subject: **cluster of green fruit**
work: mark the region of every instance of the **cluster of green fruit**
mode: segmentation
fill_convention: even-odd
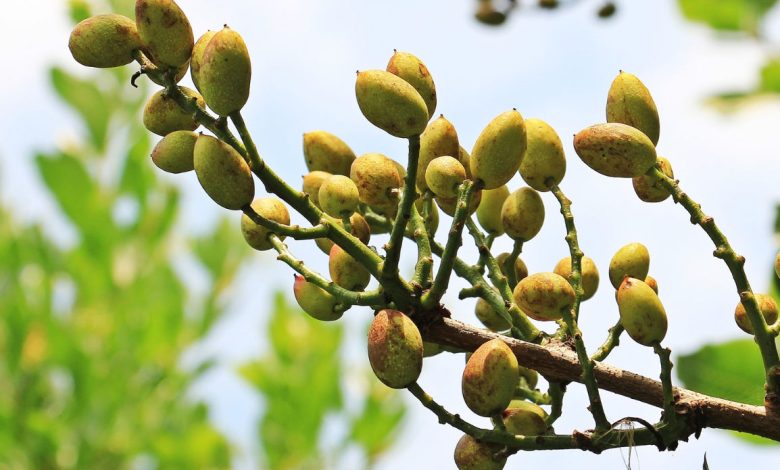
[[[173,0],[137,0],[135,20],[112,14],[92,17],[76,25],[69,46],[76,61],[91,67],[114,67],[138,61],[153,81],[165,87],[149,99],[142,119],[148,130],[163,137],[152,152],[152,162],[167,173],[194,171],[206,194],[225,209],[243,211],[239,227],[247,243],[256,250],[276,250],[297,272],[292,292],[304,312],[319,320],[334,321],[361,298],[377,311],[368,334],[368,359],[378,378],[391,388],[415,387],[425,357],[442,351],[440,344],[424,342],[419,327],[444,310],[439,305],[461,243],[463,227],[474,213],[484,235],[472,222],[475,241],[490,240],[480,247],[480,262],[464,269],[479,276],[475,315],[489,330],[540,343],[550,339],[527,320],[560,323],[559,337],[573,336],[580,302],[592,298],[599,285],[599,272],[593,260],[580,253],[572,223],[566,238],[573,256],[560,260],[551,272],[530,273],[518,254],[521,246],[538,235],[546,217],[540,193],[551,192],[559,199],[566,219],[565,198],[558,187],[567,172],[562,140],[550,125],[539,119],[525,119],[514,109],[499,114],[484,127],[469,153],[461,144],[455,126],[442,115],[433,119],[437,105],[436,87],[426,65],[411,53],[395,51],[384,70],[358,71],[355,88],[358,107],[369,122],[392,136],[409,139],[410,153],[407,166],[377,152],[357,156],[341,138],[320,129],[303,135],[303,154],[308,171],[298,192],[279,179],[257,155],[239,112],[248,99],[252,68],[247,48],[240,35],[229,28],[204,33],[196,43],[187,18]],[[585,164],[605,176],[631,178],[635,194],[645,202],[660,202],[670,197],[669,182],[673,175],[669,161],[655,154],[660,128],[658,113],[650,93],[637,77],[621,71],[608,90],[605,123],[589,127],[574,135],[574,150]],[[467,360],[461,384],[464,401],[475,414],[493,418],[497,428],[516,435],[534,436],[552,432],[547,413],[517,390],[535,393],[539,374],[519,365],[514,352],[498,337],[481,345]],[[615,289],[621,325],[631,338],[640,344],[659,348],[668,328],[656,281],[648,275],[650,258],[646,246],[632,242],[617,251],[609,264],[609,280]],[[495,458],[499,448],[466,434],[457,445],[455,459],[460,469],[502,468],[506,459]],[[311,271],[288,253],[283,238],[312,239],[329,258],[329,279]],[[417,241],[418,264],[413,281],[407,284],[396,271],[403,235]],[[437,275],[432,277],[432,247],[439,220],[438,209],[453,218]],[[503,234],[515,241],[515,251],[492,257],[489,244]],[[758,295],[759,304],[767,324],[776,323],[778,310],[770,297]],[[392,233],[383,258],[369,244],[371,234]],[[293,206],[315,226],[305,229],[292,225],[288,206]],[[738,325],[747,332],[753,332],[742,303],[735,314]],[[274,196],[255,198],[255,175]],[[197,91],[176,85],[189,69]],[[232,119],[241,134],[243,146],[227,131],[227,119]],[[527,185],[511,192],[507,185],[518,172]],[[584,343],[577,350],[587,380]],[[375,295],[366,291],[372,277],[380,282]],[[201,124],[217,136],[194,133]],[[483,279],[488,259],[491,283]],[[775,264],[780,277],[780,254]],[[220,117],[211,119],[208,108]]]

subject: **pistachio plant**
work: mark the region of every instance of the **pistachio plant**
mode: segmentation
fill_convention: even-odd
[[[404,165],[376,152],[356,156],[346,143],[328,131],[304,133],[303,152],[308,172],[301,191],[282,180],[258,151],[240,111],[248,101],[252,62],[241,35],[228,27],[204,33],[197,42],[184,12],[172,0],[137,0],[135,20],[113,14],[92,17],[75,26],[68,46],[77,62],[90,67],[114,67],[136,62],[141,67],[134,80],[143,75],[162,87],[147,103],[142,121],[150,131],[163,137],[150,156],[155,165],[171,174],[194,170],[205,193],[222,208],[241,212],[240,229],[247,243],[256,250],[276,250],[278,259],[296,271],[293,293],[303,310],[318,320],[336,321],[352,306],[367,306],[376,312],[368,333],[368,358],[377,378],[387,386],[407,390],[444,423],[464,432],[453,454],[459,469],[503,468],[507,458],[520,451],[578,448],[594,452],[636,445],[653,445],[668,451],[706,427],[732,429],[780,440],[780,361],[774,340],[780,330],[777,307],[772,298],[753,293],[743,270],[744,259],[736,253],[710,216],[680,188],[668,161],[655,153],[660,130],[658,113],[650,93],[636,76],[621,71],[610,86],[606,106],[606,122],[587,127],[574,136],[574,147],[582,163],[607,177],[630,179],[639,199],[653,204],[670,198],[688,212],[691,222],[701,227],[715,244],[714,255],[725,262],[732,275],[739,298],[735,314],[737,325],[756,339],[766,374],[765,406],[760,407],[718,399],[672,386],[670,350],[662,345],[668,326],[667,314],[657,294],[658,284],[649,274],[650,254],[642,243],[629,243],[615,253],[607,271],[618,305],[617,320],[596,352],[587,352],[578,323],[581,304],[593,296],[600,282],[597,266],[580,248],[571,203],[561,188],[567,164],[561,140],[554,129],[541,119],[525,119],[515,108],[502,113],[487,124],[468,153],[451,122],[436,114],[437,98],[434,82],[424,63],[408,52],[395,52],[384,70],[359,71],[355,87],[357,103],[367,121],[391,135],[408,141],[408,158]],[[426,357],[444,351],[468,356],[461,382],[464,402],[476,414],[491,420],[485,428],[452,414],[417,384]],[[570,256],[561,260],[551,272],[529,273],[519,256],[524,246],[538,234],[546,218],[541,196],[549,194],[560,204]],[[604,364],[624,333],[659,356],[660,382]],[[568,382],[584,383],[594,422],[582,424],[586,430],[555,430]],[[608,419],[602,404],[602,389],[662,408],[657,423],[635,418]],[[475,314],[485,328],[453,320],[442,299],[454,274],[468,282],[458,298],[477,297]],[[286,238],[312,241],[329,256],[329,276],[314,271],[284,244]],[[412,278],[402,276],[398,264],[405,243],[417,253]],[[515,241],[511,253],[493,254],[492,243],[503,234]],[[473,265],[459,256],[461,246],[470,239],[478,249],[479,258]],[[452,217],[445,240],[434,239],[440,210]],[[506,186],[518,171],[527,185],[513,191]],[[197,91],[176,84],[189,70]],[[381,250],[369,244],[371,235],[388,234]],[[304,226],[291,224],[290,208],[309,222]],[[539,373],[548,381],[547,391],[537,389]],[[255,199],[257,180],[268,194]],[[628,422],[640,428],[623,429]],[[775,264],[780,277],[780,255]]]

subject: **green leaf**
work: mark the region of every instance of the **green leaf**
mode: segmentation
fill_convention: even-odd
[[[68,0],[68,6],[69,14],[70,18],[73,23],[78,23],[91,16],[91,6],[87,1],[83,0]]]
[[[776,59],[770,59],[762,66],[760,73],[761,80],[760,81],[760,89],[767,92],[780,93],[780,60]]]
[[[691,21],[703,23],[716,30],[725,31],[741,31],[754,34],[758,31],[761,22],[768,11],[776,4],[777,0],[679,0],[678,3],[683,15]]]
[[[238,219],[232,219],[222,218],[212,232],[192,240],[193,251],[199,260],[209,272],[216,283],[226,285],[234,275],[249,250],[238,229]]]
[[[350,439],[362,447],[369,462],[373,462],[377,457],[391,446],[400,430],[403,419],[406,413],[406,407],[399,393],[380,383],[372,373],[368,372],[365,378],[369,387],[368,393],[366,394],[360,414],[352,418]]]
[[[706,345],[694,353],[678,357],[677,362],[677,373],[684,386],[698,392],[738,402],[755,405],[763,405],[765,376],[760,353],[757,346],[752,340],[742,339],[719,344]],[[738,433],[733,434],[754,443],[778,444],[778,442]]]
[[[89,132],[92,145],[97,149],[101,151],[105,149],[107,141],[107,132],[113,108],[111,101],[106,97],[93,80],[86,80],[78,78],[70,74],[63,69],[55,67],[50,70],[52,85],[61,98],[75,110],[82,118]]]
[[[127,152],[127,154],[119,185],[119,191],[124,194],[130,194],[138,200],[142,213],[146,206],[147,196],[149,192],[155,185],[156,179],[149,156],[150,148],[149,132],[137,128],[131,137],[133,143]]]

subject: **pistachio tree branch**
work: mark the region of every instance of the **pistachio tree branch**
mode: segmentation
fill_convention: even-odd
[[[304,277],[307,281],[312,283],[323,289],[338,299],[340,303],[347,305],[357,305],[377,307],[384,306],[386,302],[381,288],[372,291],[364,292],[359,292],[346,289],[325,278],[307,267],[302,260],[295,258],[286,246],[277,235],[270,233],[269,240],[274,248],[278,253],[277,259],[285,263]]]
[[[674,201],[684,207],[690,216],[691,223],[698,225],[705,231],[716,247],[713,255],[726,263],[734,281],[741,302],[745,307],[748,318],[753,329],[756,342],[760,350],[766,374],[767,390],[765,401],[766,406],[780,410],[780,376],[769,372],[780,365],[780,359],[774,338],[770,332],[752,290],[744,270],[745,258],[736,253],[729,243],[726,237],[715,224],[714,219],[703,212],[700,205],[691,199],[681,188],[678,181],[668,177],[657,165],[649,170],[647,174],[653,176],[672,196]]]
[[[571,202],[556,184],[552,183],[548,186],[560,204],[560,211],[564,219],[567,232],[565,239],[569,247],[571,259],[571,273],[569,279],[575,293],[575,300],[570,309],[563,309],[562,318],[565,324],[568,335],[574,339],[576,353],[582,365],[582,375],[588,394],[590,402],[590,409],[595,422],[597,431],[602,431],[609,428],[610,424],[606,417],[600,396],[598,383],[593,373],[593,363],[589,357],[577,321],[580,301],[584,292],[582,287],[581,264],[583,253],[579,247],[577,233],[571,208]]]
[[[613,349],[619,345],[619,339],[624,330],[621,320],[618,320],[617,323],[608,330],[608,335],[605,341],[591,357],[591,361],[603,361],[610,354]]]

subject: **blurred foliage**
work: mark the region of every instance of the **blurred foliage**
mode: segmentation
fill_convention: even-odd
[[[573,6],[584,0],[526,0],[525,2],[521,0],[476,0],[476,7],[474,13],[475,19],[480,23],[489,26],[498,26],[502,25],[514,14],[523,12],[529,9],[549,11],[553,11]],[[602,19],[610,18],[615,15],[617,8],[615,2],[602,0],[595,0],[594,3],[596,7],[595,16]]]
[[[263,357],[241,366],[241,375],[264,396],[265,412],[259,423],[259,437],[264,454],[265,468],[284,469],[342,468],[348,451],[355,446],[361,450],[364,460],[360,468],[371,468],[379,456],[388,449],[397,436],[406,410],[399,394],[378,382],[369,370],[361,369],[353,370],[345,364],[340,354],[344,330],[343,322],[328,323],[315,320],[287,302],[282,294],[277,294],[268,327],[271,351]],[[360,392],[347,403],[343,394],[343,383],[359,385]]]

